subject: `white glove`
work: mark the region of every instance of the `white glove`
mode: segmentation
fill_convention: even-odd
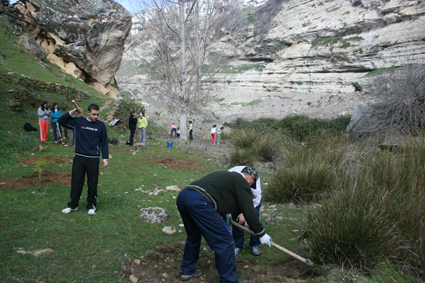
[[[267,245],[265,246],[271,247],[272,240],[270,236],[268,234],[264,234],[263,236],[259,238],[259,239],[261,243],[262,244]]]

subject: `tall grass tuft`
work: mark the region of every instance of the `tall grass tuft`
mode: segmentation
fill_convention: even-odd
[[[267,189],[263,194],[272,201],[283,202],[293,201],[299,203],[316,201],[324,194],[334,189],[337,185],[338,181],[337,174],[344,171],[344,166],[348,166],[350,159],[353,158],[353,152],[350,146],[346,146],[346,141],[345,136],[333,137],[323,132],[322,137],[313,142],[300,145],[294,142],[285,142],[282,149],[285,162],[272,176]]]
[[[302,162],[288,166],[283,166],[271,177],[268,188],[264,193],[264,196],[268,199],[280,202],[293,202],[300,203],[318,200],[322,194],[333,189],[336,179],[336,175],[333,167],[328,163],[320,159],[315,159],[308,162]]]
[[[232,166],[234,166],[242,164],[250,166],[252,166],[254,161],[254,157],[250,151],[248,150],[236,148],[231,151],[230,152],[230,162]]]
[[[391,217],[391,212],[381,208],[392,203],[389,199],[390,197],[388,191],[382,190],[371,190],[362,183],[351,182],[351,186],[335,192],[332,198],[323,201],[321,209],[314,211],[308,216],[309,230],[311,231],[310,248],[315,259],[323,263],[335,263],[350,268],[354,266],[367,271],[371,269],[377,264],[389,256],[391,252],[396,246],[397,240],[397,236],[395,224],[389,220]]]
[[[255,144],[260,138],[260,132],[256,130],[252,129],[246,129],[244,130],[238,130],[234,131],[231,137],[231,141],[234,146],[238,148],[245,149],[251,149],[254,143]]]
[[[424,276],[425,264],[425,192],[424,188],[425,182],[425,154],[423,137],[401,146],[402,150],[394,152],[376,150],[367,156],[361,156],[357,163],[352,163],[339,174],[338,182],[340,189],[333,194],[329,199],[323,200],[321,208],[311,212],[308,217],[308,225],[311,232],[310,247],[316,258],[322,262],[332,262],[348,266],[356,266],[367,272],[380,262],[388,260],[398,265],[403,270],[417,276]]]
[[[252,146],[252,150],[256,157],[257,157],[263,161],[271,161],[275,160],[277,156],[280,152],[280,146],[281,142],[280,140],[282,135],[276,134],[267,133],[263,133],[256,141]]]
[[[231,141],[235,148],[243,151],[239,151],[235,150],[231,155],[232,155],[236,158],[231,160],[236,160],[240,159],[239,156],[249,157],[249,159],[257,159],[263,161],[273,161],[280,153],[280,144],[282,139],[282,135],[275,133],[274,134],[253,129],[246,129],[242,130],[236,130],[232,133],[231,137]]]

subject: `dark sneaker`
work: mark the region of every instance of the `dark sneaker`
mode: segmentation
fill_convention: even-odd
[[[241,282],[238,283],[249,283],[249,280],[245,280]]]
[[[261,254],[261,250],[259,246],[253,246],[252,249],[252,254],[255,256],[259,256]]]
[[[236,256],[244,250],[242,247],[242,249],[240,248],[235,248],[235,256]]]
[[[202,275],[202,271],[200,270],[196,270],[195,272],[190,275],[183,275],[182,273],[181,278],[182,281],[187,281],[193,278],[200,277]]]

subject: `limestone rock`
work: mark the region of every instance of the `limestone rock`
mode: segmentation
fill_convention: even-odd
[[[38,257],[47,256],[52,254],[56,251],[55,250],[48,248],[44,249],[43,249],[31,251],[25,251],[21,249],[17,251],[18,253],[25,254],[30,254],[38,258]]]
[[[126,38],[131,28],[131,14],[120,5],[112,0],[83,0],[79,1],[63,0],[54,0],[48,1],[35,0],[25,1],[26,7],[22,12],[26,17],[30,17],[37,23],[31,26],[39,38],[39,43],[48,54],[47,58],[60,67],[64,71],[87,82],[99,91],[112,97],[116,97],[119,93],[116,87],[114,75],[120,66]]]
[[[421,1],[343,0],[328,1],[316,0],[307,1],[289,0],[284,2],[262,44],[248,32],[237,37],[226,31],[209,52],[208,56],[217,56],[224,45],[226,50],[221,55],[230,67],[251,66],[248,70],[230,74],[218,73],[212,81],[207,81],[210,102],[204,107],[197,107],[197,112],[189,108],[188,119],[196,121],[194,128],[195,137],[202,133],[203,137],[208,138],[210,126],[234,121],[238,118],[252,120],[262,117],[281,118],[294,114],[302,114],[319,118],[329,118],[351,114],[353,108],[356,103],[369,101],[367,79],[366,75],[373,70],[401,66],[411,63],[422,63],[425,58],[425,43],[423,39],[423,29],[425,25],[425,6]],[[148,75],[139,71],[136,67],[143,58],[149,61],[152,55],[149,51],[153,44],[143,32],[133,37],[128,43],[121,67],[117,73],[116,78],[123,95],[149,105],[150,113],[162,113],[156,117],[149,117],[165,128],[169,127],[169,122],[178,120],[178,110],[175,103],[170,103],[171,98],[155,92],[155,84]]]
[[[170,235],[176,233],[176,229],[172,227],[164,227],[162,230],[162,232],[166,233],[164,234],[168,234]]]
[[[35,56],[39,59],[42,60],[46,59],[47,55],[47,54],[43,48],[38,44],[36,42],[33,38],[27,35],[23,35],[21,36],[20,36],[18,41],[24,48]]]
[[[140,209],[138,218],[146,221],[150,223],[161,223],[167,221],[169,218],[169,214],[165,209],[158,207],[147,207],[149,208],[144,208]]]
[[[168,191],[174,191],[179,192],[181,191],[177,185],[172,185],[174,186],[167,186],[166,189]]]

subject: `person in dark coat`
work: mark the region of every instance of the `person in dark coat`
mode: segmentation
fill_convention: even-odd
[[[129,146],[133,146],[133,143],[135,131],[137,127],[137,118],[135,114],[135,111],[131,111],[131,113],[129,117],[129,123],[130,135]]]
[[[235,260],[234,241],[229,229],[222,217],[236,209],[241,210],[251,230],[260,238],[260,243],[271,247],[271,238],[266,232],[254,210],[252,188],[259,178],[259,174],[255,168],[247,166],[240,172],[219,171],[210,174],[192,183],[179,193],[176,204],[183,221],[187,236],[181,268],[182,272],[180,277],[182,281],[186,281],[201,276],[203,272],[195,268],[199,258],[201,239],[202,235],[210,247],[215,253],[215,262],[221,283],[238,283]]]

